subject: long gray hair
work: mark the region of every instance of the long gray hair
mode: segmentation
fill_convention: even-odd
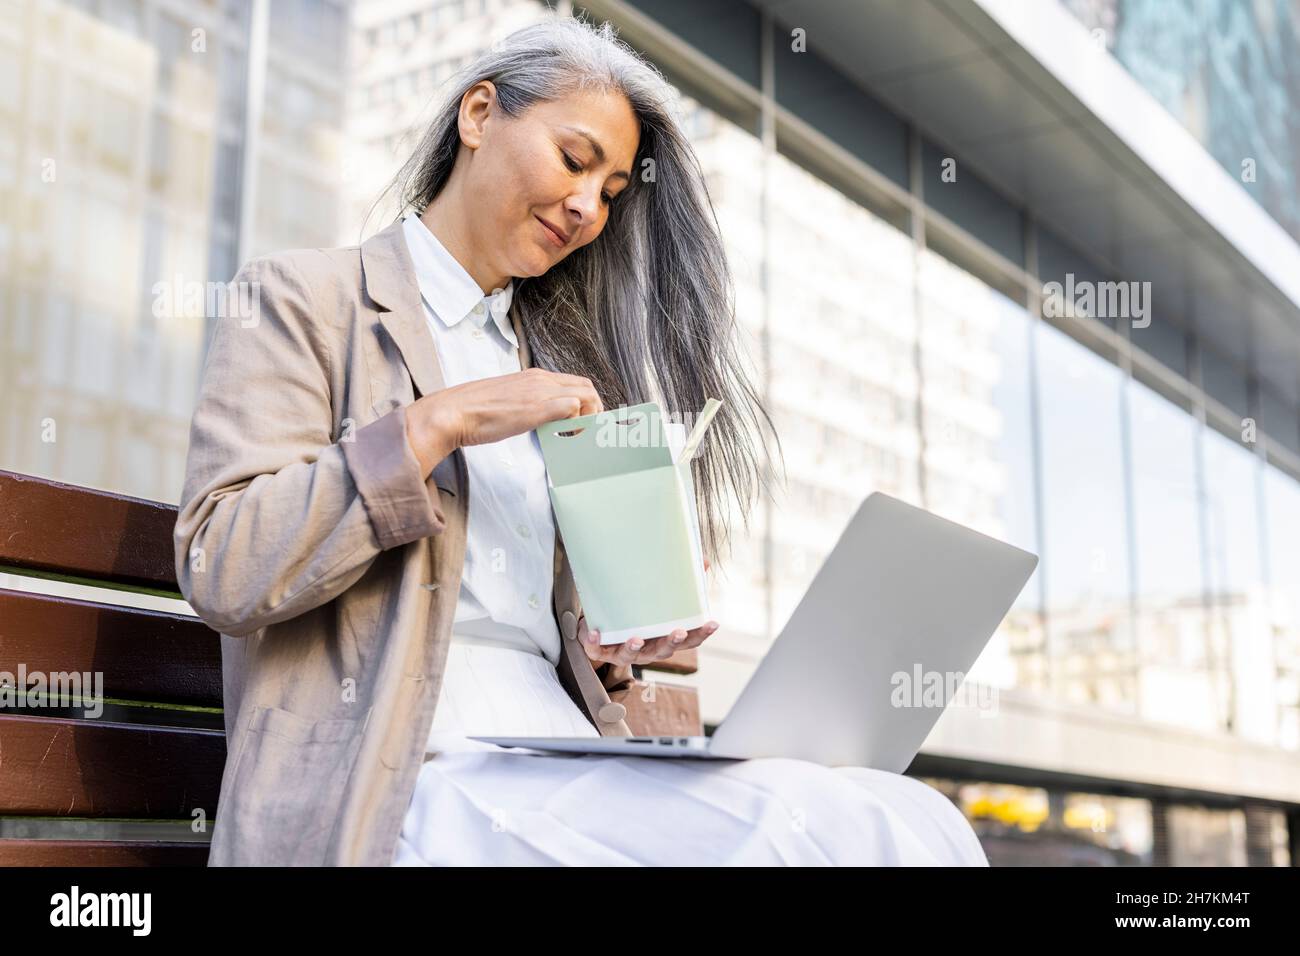
[[[705,552],[714,567],[730,533],[722,481],[728,482],[748,526],[753,487],[770,494],[764,460],[752,442],[756,434],[768,452],[761,416],[780,445],[772,421],[746,371],[733,304],[734,292],[717,221],[698,160],[670,109],[672,90],[660,72],[619,39],[610,23],[594,26],[579,17],[553,16],[512,33],[462,69],[447,85],[449,89],[424,137],[376,203],[397,192],[403,208],[423,212],[449,179],[459,148],[458,112],[463,95],[479,81],[492,81],[502,114],[516,118],[535,104],[591,89],[620,91],[640,121],[640,141],[631,181],[613,204],[601,236],[567,256],[541,276],[516,278],[513,299],[536,366],[590,378],[607,410],[658,399],[670,420],[690,423],[710,396],[723,402],[695,459],[694,478]]]

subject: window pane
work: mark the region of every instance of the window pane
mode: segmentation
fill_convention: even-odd
[[[1226,673],[1220,650],[1209,647],[1209,629],[1204,604],[1195,481],[1194,418],[1134,380],[1128,390],[1134,508],[1141,713],[1144,717],[1209,731],[1226,727],[1226,690],[1220,680]]]
[[[1254,452],[1207,428],[1203,431],[1206,493],[1205,499],[1206,561],[1211,607],[1211,625],[1216,649],[1226,648],[1229,675],[1231,730],[1245,737],[1269,744],[1276,743],[1276,689],[1273,672],[1273,642],[1267,620],[1267,596],[1264,588],[1259,520],[1261,468]]]
[[[1093,703],[1135,713],[1138,674],[1129,607],[1130,589],[1120,425],[1120,371],[1062,333],[1040,321],[1035,327],[1038,362],[1038,405],[1041,418],[1045,554],[1042,569],[1045,579],[1050,678],[1054,693],[1072,702]]]
[[[1300,749],[1300,536],[1295,532],[1300,526],[1300,484],[1272,467],[1267,467],[1265,485],[1271,607],[1277,673],[1278,727],[1278,744],[1293,749]]]

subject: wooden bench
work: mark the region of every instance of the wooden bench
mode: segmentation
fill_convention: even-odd
[[[19,682],[23,675],[102,673],[103,713],[88,717],[75,700],[65,699],[59,707],[0,704],[0,866],[205,866],[226,754],[223,724],[219,635],[194,616],[115,605],[112,592],[136,592],[182,600],[175,580],[172,536],[177,506],[0,471],[0,571],[91,586],[104,591],[104,603],[0,588],[0,670]],[[636,734],[703,734],[696,688],[655,681],[640,683],[625,699],[628,726]],[[687,650],[651,669],[687,675],[697,670],[696,650]]]

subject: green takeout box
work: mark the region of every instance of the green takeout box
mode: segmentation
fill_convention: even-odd
[[[658,403],[652,402],[549,422],[536,429],[548,476],[548,488],[558,529],[566,551],[589,628],[601,631],[601,645],[619,643],[634,637],[651,638],[702,625],[709,619],[707,588],[691,465],[695,452],[721,401],[709,398],[688,437],[683,424],[665,421]]]

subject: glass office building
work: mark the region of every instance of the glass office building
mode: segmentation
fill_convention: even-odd
[[[720,721],[866,493],[883,491],[1042,555],[1040,565],[967,679],[998,691],[996,716],[949,708],[911,771],[944,791],[971,817],[994,863],[1289,865],[1300,855],[1300,263],[1295,5],[1220,3],[1222,16],[1179,21],[1176,51],[1141,0],[786,2],[731,0],[602,0],[562,7],[610,21],[669,76],[705,171],[736,279],[737,311],[785,452],[779,498],[757,509],[714,582],[713,611],[723,628],[700,650],[699,686],[706,727]],[[176,503],[208,326],[187,284],[229,280],[242,260],[281,248],[353,244],[392,218],[370,204],[414,145],[445,78],[496,39],[549,12],[540,0],[7,0],[0,22],[0,468]],[[1079,301],[1070,289],[1116,293]]]

